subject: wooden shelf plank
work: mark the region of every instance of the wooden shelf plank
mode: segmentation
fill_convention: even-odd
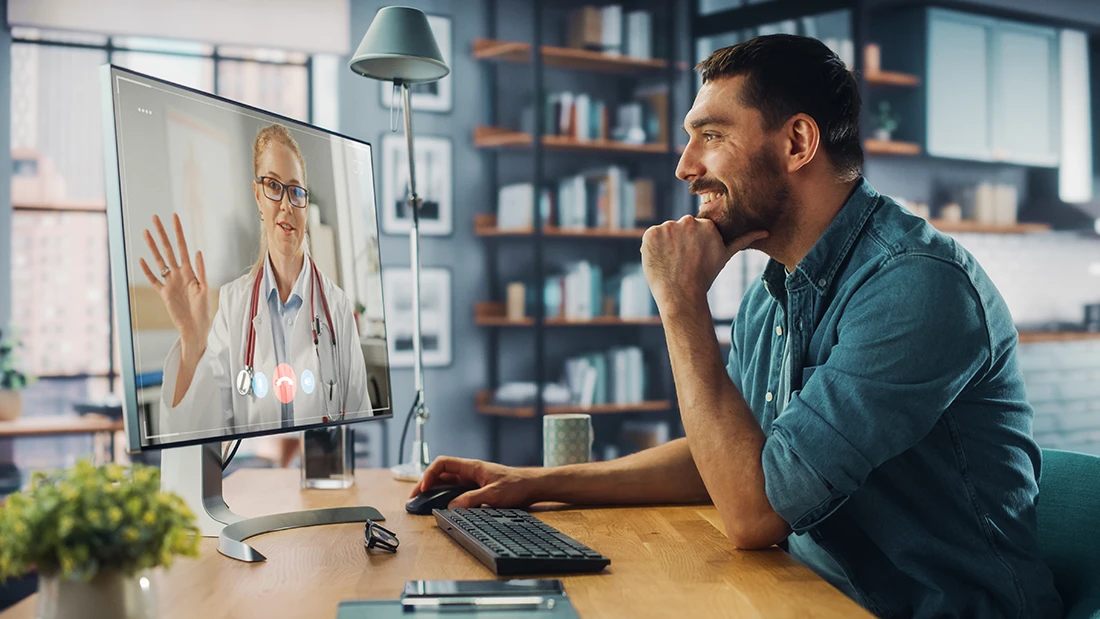
[[[588,151],[655,154],[669,154],[668,144],[635,144],[609,140],[580,140],[565,136],[555,136],[547,135],[542,138],[544,147],[550,150],[565,151]],[[533,142],[531,134],[498,127],[479,126],[474,128],[474,146],[481,148],[507,148],[530,147]]]
[[[628,318],[622,318],[611,316],[603,316],[587,320],[556,318],[545,319],[544,325],[550,327],[593,326],[658,326],[662,324],[660,317]],[[490,316],[477,316],[474,323],[480,326],[511,327],[530,327],[536,325],[533,316],[521,319],[509,319],[503,316],[496,317]]]
[[[121,419],[117,420],[98,415],[77,416],[72,414],[63,416],[31,417],[22,417],[14,420],[0,422],[0,437],[37,436],[49,436],[79,434],[93,434],[103,432],[119,432],[124,430],[124,423]]]
[[[476,302],[474,307],[475,323],[480,326],[529,327],[536,325],[534,317],[527,317],[516,319],[507,318],[505,302]],[[658,326],[662,324],[659,316],[632,318],[623,318],[616,316],[601,316],[593,319],[582,319],[550,318],[543,323],[547,326],[561,327],[576,326]]]
[[[616,414],[640,412],[660,412],[672,410],[672,402],[668,400],[653,400],[634,404],[620,405],[607,404],[587,407],[579,406],[547,406],[544,414]],[[480,414],[501,416],[517,418],[535,418],[535,407],[516,407],[496,406],[491,404],[491,393],[487,391],[479,391],[475,397],[476,410]]]
[[[921,148],[919,144],[907,142],[888,140],[866,139],[864,142],[865,153],[874,154],[903,155],[917,155],[921,154]]]
[[[1021,331],[1019,334],[1019,343],[1024,344],[1058,342],[1092,341],[1100,339],[1100,332],[1054,332],[1032,331]]]
[[[1026,234],[1050,232],[1052,228],[1049,224],[1037,223],[994,224],[972,221],[949,221],[937,219],[932,219],[928,222],[941,231],[951,233],[977,233],[1000,234]]]
[[[869,84],[910,87],[915,87],[920,85],[920,78],[915,75],[905,73],[889,71],[875,71],[877,72],[863,74],[865,81]]]
[[[578,70],[614,73],[630,73],[659,70],[669,67],[665,59],[644,59],[580,49],[552,46],[542,46],[543,61],[546,66]],[[475,59],[488,60],[496,60],[519,63],[531,63],[531,43],[502,41],[490,39],[475,39],[473,55]],[[686,63],[678,63],[679,67],[686,68]]]
[[[645,232],[646,228],[630,229],[607,229],[597,228],[575,229],[551,227],[547,227],[542,230],[545,237],[565,238],[640,239]],[[491,227],[475,227],[476,235],[486,237],[515,237],[530,236],[534,234],[533,228],[502,229]]]

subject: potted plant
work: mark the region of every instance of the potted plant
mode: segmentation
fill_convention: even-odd
[[[130,469],[114,463],[97,467],[84,460],[69,470],[51,474],[35,473],[27,490],[7,496],[0,512],[0,581],[36,570],[39,574],[38,619],[146,619],[156,616],[156,599],[150,569],[171,564],[175,556],[197,556],[199,533],[194,516],[179,496],[161,491],[159,469],[136,464]]]
[[[879,140],[888,141],[892,139],[892,135],[899,125],[899,119],[893,114],[889,101],[883,100],[879,102],[877,113],[873,114],[871,118],[874,138]]]
[[[0,422],[15,419],[20,415],[22,408],[22,402],[20,390],[34,382],[34,377],[22,371],[15,351],[21,346],[15,338],[6,336],[0,329]]]

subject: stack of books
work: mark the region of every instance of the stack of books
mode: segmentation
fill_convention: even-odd
[[[565,274],[548,276],[545,281],[544,296],[546,318],[562,318],[574,320],[588,320],[604,316],[616,316],[626,319],[644,318],[656,315],[655,304],[639,264],[628,265],[618,274],[604,281],[600,267],[588,261],[577,261],[566,264]]]
[[[566,359],[564,371],[564,381],[577,406],[614,405],[630,405],[644,402],[647,374],[641,348],[636,346],[609,349],[606,353],[594,353]]]
[[[612,4],[603,7],[587,6],[576,9],[569,14],[566,35],[567,46],[642,59],[649,59],[653,57],[652,15],[647,11],[641,10],[630,11],[624,14],[622,5]]]

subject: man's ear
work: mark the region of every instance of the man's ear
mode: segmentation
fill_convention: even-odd
[[[819,127],[812,117],[804,113],[798,113],[791,117],[787,122],[784,129],[787,145],[787,151],[784,156],[787,172],[794,172],[802,168],[814,159],[820,144],[820,131]]]

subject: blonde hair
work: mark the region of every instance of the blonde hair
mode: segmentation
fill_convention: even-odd
[[[253,156],[254,178],[259,176],[259,171],[260,160],[263,155],[273,143],[279,143],[289,148],[299,161],[303,174],[302,182],[306,185],[306,164],[298,144],[287,127],[281,124],[271,124],[261,129],[256,136],[253,147]],[[262,271],[267,253],[267,241],[265,231],[261,225],[258,257],[250,272],[250,277],[254,277]],[[307,217],[306,233],[308,237],[308,215]]]

